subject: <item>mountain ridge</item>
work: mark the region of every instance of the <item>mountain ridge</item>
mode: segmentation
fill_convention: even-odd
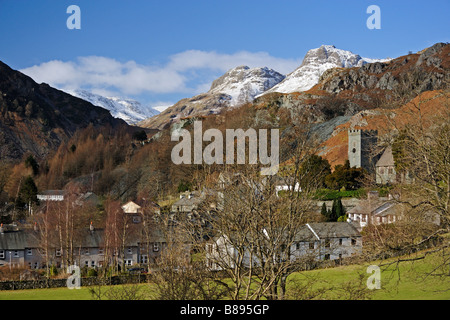
[[[116,118],[119,118],[127,122],[128,124],[133,125],[141,121],[161,113],[153,108],[142,105],[139,101],[132,99],[125,99],[118,97],[108,97],[93,93],[86,90],[78,89],[76,90],[64,90],[68,93],[76,97],[80,98],[89,102],[96,106],[104,108],[110,111],[111,115]]]
[[[235,107],[252,101],[258,95],[284,79],[284,75],[281,74],[272,69],[266,67],[256,68],[250,68],[247,66],[238,66],[227,71],[224,75],[213,81],[209,92],[199,94],[193,97],[183,99],[154,117],[147,119],[138,123],[139,126],[157,129],[162,129],[177,121],[185,117],[196,116],[202,116],[220,113],[222,109],[230,107]]]
[[[213,81],[209,91],[190,98],[183,99],[157,116],[138,122],[140,126],[149,128],[162,129],[186,117],[203,116],[213,113],[219,113],[226,107],[234,107],[252,102],[257,98],[267,94],[276,92],[289,93],[307,91],[316,85],[324,73],[333,68],[349,68],[375,62],[385,62],[390,59],[383,60],[363,58],[349,51],[343,50],[330,45],[323,45],[318,48],[309,50],[299,67],[286,76],[266,67],[255,68],[251,69],[247,66],[239,66],[229,70],[219,78]]]

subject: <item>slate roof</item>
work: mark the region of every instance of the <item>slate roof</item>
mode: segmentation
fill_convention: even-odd
[[[7,231],[0,234],[0,250],[23,250],[26,248],[35,248],[39,247],[38,234],[33,231],[28,232],[18,231]]]
[[[352,225],[347,222],[325,222],[321,223],[310,223],[308,224],[315,232],[320,238],[331,238],[352,237],[356,237],[361,236],[357,229]]]
[[[293,241],[300,242],[307,242],[318,241],[323,239],[338,238],[352,238],[361,237],[361,235],[354,225],[350,223],[346,222],[321,222],[319,223],[309,223],[304,225],[300,227],[295,236]],[[213,241],[217,241],[222,235],[216,235],[213,239]]]
[[[340,238],[346,238],[361,237],[361,235],[355,227],[351,224],[347,222],[322,222],[320,223],[309,223],[303,226],[296,235],[295,240],[298,241],[318,241],[319,239]]]
[[[6,231],[0,234],[0,250],[24,250],[27,248],[40,248],[39,237],[39,232],[32,230],[20,230],[18,231]],[[104,229],[96,229],[92,231],[87,229],[82,232],[82,242],[76,245],[85,248],[100,248],[104,246],[104,236],[105,234]],[[125,246],[137,246],[141,243],[147,240],[139,233],[127,237]],[[150,233],[149,242],[166,242],[163,230],[155,229]]]
[[[39,192],[38,195],[57,195],[64,196],[65,192],[64,190],[44,190],[46,191]]]
[[[394,158],[392,152],[392,148],[389,146],[388,146],[383,153],[379,160],[377,161],[376,166],[377,167],[382,167],[393,166],[395,165]]]

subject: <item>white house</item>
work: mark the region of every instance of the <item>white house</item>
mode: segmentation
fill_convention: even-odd
[[[37,196],[38,200],[43,201],[64,201],[65,190],[47,190],[40,193]]]
[[[140,211],[142,207],[135,203],[136,202],[130,201],[129,202],[125,204],[121,207],[124,212],[125,213],[129,214],[140,213]]]
[[[376,225],[396,222],[402,215],[403,206],[399,204],[389,197],[380,197],[377,191],[370,191],[368,195],[367,199],[360,201],[355,207],[348,211],[348,219],[357,225],[359,230],[371,224]]]

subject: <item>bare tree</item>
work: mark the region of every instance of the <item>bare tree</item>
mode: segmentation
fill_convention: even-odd
[[[434,92],[421,94],[403,107],[404,113],[400,121],[387,117],[389,125],[393,126],[398,134],[393,139],[392,149],[395,161],[398,182],[391,191],[394,196],[401,219],[390,225],[371,226],[365,230],[366,240],[366,248],[371,256],[386,257],[419,252],[408,258],[399,258],[389,263],[389,265],[412,260],[421,260],[432,253],[437,252],[442,253],[440,262],[431,273],[442,276],[448,276],[449,272],[442,272],[442,268],[448,268],[450,261],[448,255],[444,254],[450,244],[447,235],[450,231],[450,124],[449,91],[436,91]]]
[[[216,273],[209,272],[201,253],[193,251],[189,236],[186,236],[187,229],[180,224],[174,225],[170,218],[166,216],[160,222],[159,228],[162,229],[166,244],[160,255],[156,259],[152,266],[154,271],[152,275],[152,281],[156,286],[157,290],[154,298],[164,300],[217,300],[223,298],[226,292],[226,288]]]
[[[291,155],[285,155],[289,162],[277,177],[261,176],[258,166],[224,166],[217,186],[219,190],[215,198],[206,200],[198,213],[207,218],[210,228],[204,229],[204,238],[210,239],[203,247],[207,265],[211,272],[220,271],[223,275],[231,280],[231,284],[223,282],[231,299],[284,299],[286,294],[286,282],[289,275],[304,268],[305,261],[295,256],[293,250],[296,244],[296,237],[302,225],[314,218],[314,203],[311,199],[317,187],[314,181],[299,189],[299,182],[312,173],[303,166],[317,150],[315,141],[308,130],[295,128],[287,138],[295,138],[295,147],[290,149]],[[288,187],[283,194],[279,194],[276,187],[281,183]]]

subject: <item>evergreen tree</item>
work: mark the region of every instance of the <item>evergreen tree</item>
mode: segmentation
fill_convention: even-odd
[[[329,212],[327,216],[327,221],[330,222],[334,222],[338,221],[340,217],[345,216],[345,209],[342,204],[342,202],[340,198],[333,200],[332,208]]]
[[[29,205],[30,203],[34,203],[34,204],[38,203],[37,195],[38,191],[37,187],[32,177],[28,176],[25,180],[19,191],[19,194],[17,199],[16,200],[16,206],[23,209],[25,205]]]
[[[328,211],[326,205],[326,204],[324,201],[321,209],[321,214],[328,219]]]

